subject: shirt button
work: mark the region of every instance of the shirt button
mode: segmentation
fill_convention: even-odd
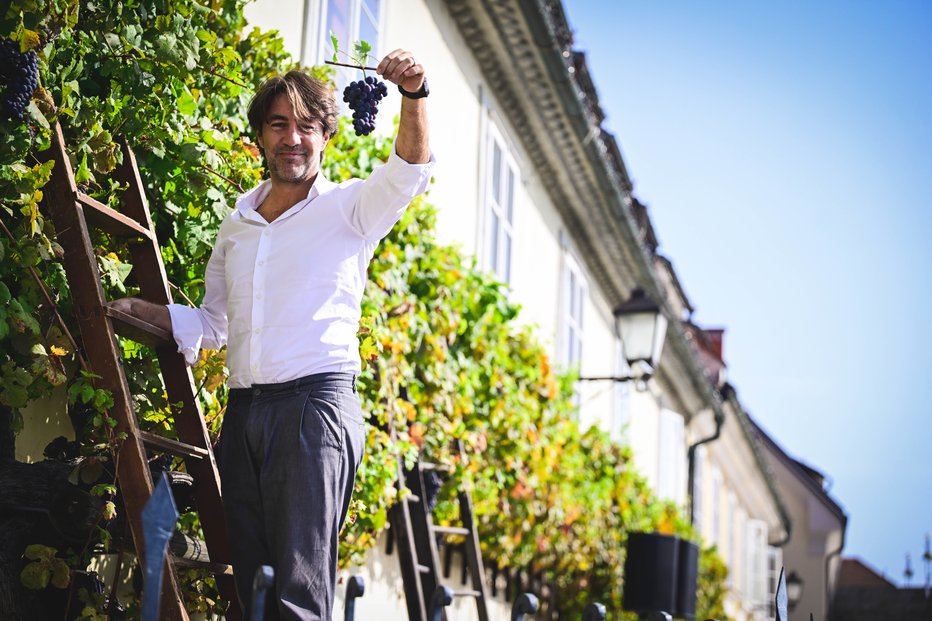
[[[260,300],[262,299],[262,295],[260,294],[256,294],[255,297],[256,300]]]
[[[258,266],[263,266],[265,263],[265,261],[263,260],[259,260],[257,263]]]
[[[254,334],[260,334],[262,329],[261,328],[257,328],[254,330]]]

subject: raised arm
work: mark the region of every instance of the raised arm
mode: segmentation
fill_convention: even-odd
[[[399,128],[396,143],[396,152],[404,160],[413,164],[424,164],[430,160],[429,129],[426,108],[426,98],[413,99],[403,95],[402,99]],[[377,73],[390,82],[411,93],[416,93],[420,91],[425,82],[425,72],[423,66],[416,61],[411,53],[405,50],[398,49],[385,56],[377,68]]]

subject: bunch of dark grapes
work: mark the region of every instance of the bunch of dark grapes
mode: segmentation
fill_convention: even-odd
[[[21,52],[18,44],[11,39],[5,38],[0,41],[0,81],[5,88],[3,100],[5,116],[21,120],[34,92],[38,86],[38,59],[34,51]]]
[[[368,135],[375,129],[375,119],[378,109],[378,103],[387,93],[387,88],[384,83],[374,77],[370,76],[362,80],[350,83],[344,90],[343,101],[348,103],[353,112],[353,125],[356,135]]]

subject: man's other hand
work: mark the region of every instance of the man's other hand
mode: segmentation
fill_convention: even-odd
[[[138,298],[131,297],[114,300],[107,305],[113,309],[135,317],[169,332],[172,332],[170,313],[165,305],[157,304]]]

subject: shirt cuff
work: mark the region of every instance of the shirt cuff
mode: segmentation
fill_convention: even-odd
[[[197,362],[203,336],[202,324],[197,309],[178,304],[170,304],[166,306],[170,312],[173,336],[178,348],[178,352],[182,354],[188,366],[193,365]]]
[[[436,161],[433,153],[431,152],[429,162],[422,164],[413,164],[406,161],[398,155],[396,150],[397,138],[392,145],[388,160],[385,165],[388,178],[393,186],[403,195],[416,196],[426,191],[430,181],[431,173]]]

